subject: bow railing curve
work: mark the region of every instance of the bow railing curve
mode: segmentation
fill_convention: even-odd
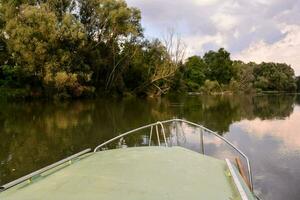
[[[160,121],[143,126],[129,131],[119,135],[95,147],[94,152],[98,151],[102,148],[111,143],[131,134],[137,133],[137,132],[145,129],[150,128],[149,141],[149,147],[151,144],[154,127],[155,128],[157,140],[158,145],[161,146],[160,135],[162,135],[164,140],[165,146],[166,147],[168,147],[168,144],[165,132],[164,124],[169,123],[176,122],[180,122],[184,123],[200,128],[201,132],[202,135],[204,131],[220,139],[230,146],[231,147],[240,155],[245,159],[247,165],[248,177],[249,177],[250,189],[253,190],[252,170],[251,169],[250,161],[246,155],[238,148],[228,140],[217,133],[203,126],[196,123],[192,122],[182,119],[171,119],[169,120]],[[161,131],[159,133],[159,126]]]

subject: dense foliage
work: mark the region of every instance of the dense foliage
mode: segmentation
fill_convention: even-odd
[[[264,62],[260,64],[257,64],[253,62],[247,63],[240,61],[232,61],[230,58],[230,54],[221,48],[217,52],[211,51],[205,54],[202,59],[200,56],[193,56],[187,59],[185,64],[184,79],[183,83],[187,86],[187,90],[193,92],[222,93],[227,91],[234,92],[246,92],[265,91],[288,92],[295,92],[297,88],[300,88],[298,78],[297,84],[294,71],[289,65],[282,63],[268,63]]]
[[[297,91],[300,92],[300,76],[296,77],[296,79]]]
[[[120,95],[131,94],[153,96],[159,96],[172,90],[186,92],[206,92],[211,93],[229,91],[250,91],[256,89],[278,91],[294,91],[297,87],[292,68],[285,64],[267,63],[257,64],[231,60],[229,52],[222,48],[217,51],[209,51],[203,57],[193,56],[184,61],[184,46],[178,38],[171,34],[163,41],[156,39],[150,41],[143,36],[143,29],[141,25],[141,12],[136,8],[128,7],[124,0],[0,0],[0,96],[7,95],[15,97],[75,97],[94,96],[98,94]]]
[[[0,27],[1,31],[0,40],[1,53],[0,84],[3,93],[13,91],[25,96],[74,97],[90,96],[97,94],[122,94],[128,92],[144,95],[160,94],[169,90],[170,83],[169,79],[177,69],[177,65],[171,57],[165,45],[159,40],[149,41],[143,37],[143,30],[140,23],[141,19],[140,10],[128,7],[124,0],[92,0],[88,1],[82,0],[17,0],[1,0],[1,6]]]

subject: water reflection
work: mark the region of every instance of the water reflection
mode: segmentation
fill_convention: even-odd
[[[300,194],[296,188],[300,181],[300,173],[298,169],[300,162],[299,156],[300,140],[299,132],[300,108],[300,97],[295,95],[272,95],[248,96],[244,95],[234,96],[180,96],[176,95],[156,100],[129,99],[125,100],[113,99],[106,100],[100,99],[96,100],[58,103],[41,102],[21,103],[12,103],[0,102],[0,184],[3,184],[47,165],[86,148],[95,146],[125,131],[156,121],[174,118],[182,118],[199,123],[225,136],[246,152],[253,161],[255,174],[255,186],[264,194],[266,199],[297,199]],[[206,136],[205,150],[209,153],[223,157],[229,156],[230,149],[226,149],[220,141]],[[199,137],[191,132],[189,127],[183,127],[187,135],[179,141],[200,152]],[[130,136],[126,141],[130,147],[145,143],[145,135]],[[282,194],[286,195],[290,198],[284,198]],[[219,151],[214,150],[217,145]]]
[[[251,120],[256,118],[265,119],[282,119],[288,117],[293,111],[296,95],[270,95],[248,96],[243,95],[237,96],[230,95],[228,96],[209,96],[191,97],[171,98],[171,101],[177,103],[178,107],[172,107],[173,114],[179,117],[185,117],[189,120],[198,122],[220,133],[221,134],[229,131],[229,126],[234,122],[240,121],[243,119]]]
[[[253,108],[254,115],[260,118],[261,119],[283,119],[289,116],[293,111],[294,104],[296,96],[294,95],[264,95],[260,96],[257,96],[259,97],[253,99],[253,103],[254,109]]]
[[[299,169],[300,163],[300,137],[299,132],[300,128],[299,124],[300,116],[300,107],[296,105],[294,112],[287,119],[273,120],[266,120],[256,119],[252,121],[244,120],[230,126],[230,132],[225,136],[240,146],[247,155],[249,155],[251,160],[252,160],[255,177],[256,188],[258,189],[265,199],[279,200],[284,199],[299,199],[300,193],[299,189],[300,177],[300,173]]]
[[[296,98],[296,104],[299,105],[300,105],[300,95],[297,95]]]
[[[245,120],[235,124],[235,126],[239,126],[241,130],[255,136],[258,139],[263,139],[266,137],[271,136],[280,140],[282,144],[279,150],[283,152],[287,149],[299,150],[300,144],[300,132],[299,134],[300,126],[299,122],[300,118],[300,107],[296,107],[293,114],[287,118],[278,120],[266,120],[256,119],[251,121]]]

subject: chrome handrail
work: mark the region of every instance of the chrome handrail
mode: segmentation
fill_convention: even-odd
[[[90,152],[92,150],[89,148],[66,158],[50,165],[38,170],[31,173],[13,181],[1,186],[0,188],[0,192],[2,192],[12,187],[28,180],[30,180],[34,177],[39,175],[45,172],[61,165],[68,162],[72,161],[72,160],[81,156],[85,154]]]
[[[201,128],[207,132],[212,134],[225,142],[235,150],[246,160],[248,171],[249,180],[251,187],[250,189],[253,190],[252,173],[250,162],[247,156],[239,149],[229,141],[225,138],[221,136],[217,133],[205,127],[195,123],[185,120],[179,119],[175,119],[175,121],[179,121],[182,122],[199,127],[200,128]]]
[[[162,122],[157,122],[156,129],[157,135],[159,135],[158,130],[158,125],[162,126],[161,127],[162,134],[164,138],[166,148],[167,147],[168,147],[167,141],[165,133],[164,127]]]
[[[229,145],[245,159],[247,164],[247,169],[251,188],[250,188],[253,192],[253,187],[252,172],[250,162],[247,156],[239,149],[229,141],[225,138],[221,136],[217,133],[203,126],[186,120],[180,119],[173,119],[169,120],[161,121],[147,125],[131,130],[113,138],[95,147],[94,152],[97,152],[100,148],[117,140],[121,138],[130,134],[135,133],[139,131],[147,128],[151,128],[150,133],[149,140],[149,146],[151,143],[153,127],[155,126],[159,147],[160,145],[160,140],[157,126],[160,125],[164,139],[166,145],[164,146],[168,147],[163,124],[169,123],[172,122],[181,122],[189,124],[200,128],[202,132],[203,130],[217,137]],[[204,149],[203,152],[204,154]]]
[[[151,127],[150,136],[152,136],[152,132],[154,125],[156,129],[156,131],[159,147],[160,145],[160,141],[158,129],[157,125],[160,125],[162,129],[162,132],[163,134],[166,147],[168,146],[166,138],[163,124],[166,123],[171,122],[171,120],[166,120],[168,121],[163,121],[154,123],[140,127],[124,133],[117,136],[101,144],[96,147],[95,146],[94,152],[96,152],[102,147],[119,139],[132,133],[135,133],[139,131]]]

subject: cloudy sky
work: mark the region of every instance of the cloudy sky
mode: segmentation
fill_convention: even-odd
[[[294,68],[297,75],[300,75],[300,36],[300,0],[126,0],[130,6],[138,7],[142,12],[142,23],[148,37],[161,37],[169,28],[174,29],[181,35],[188,47],[188,55],[196,54],[200,55],[209,50],[215,50],[221,47],[224,47],[231,52],[234,59],[240,59],[246,61],[252,60],[257,62],[266,61],[286,62]]]

